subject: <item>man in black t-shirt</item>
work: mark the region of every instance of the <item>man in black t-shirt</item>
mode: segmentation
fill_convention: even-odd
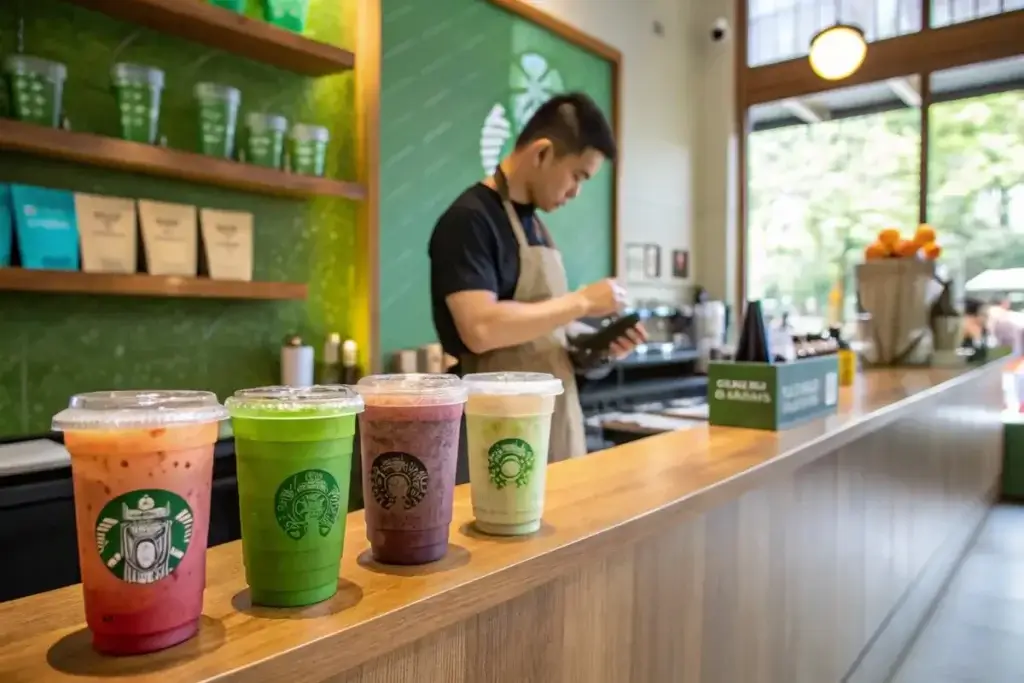
[[[609,277],[571,292],[566,291],[565,274],[555,244],[535,210],[551,212],[577,196],[583,183],[596,174],[606,159],[613,162],[617,150],[610,126],[595,103],[583,93],[560,95],[541,106],[523,129],[511,154],[502,161],[495,175],[465,190],[438,220],[430,240],[431,288],[434,325],[446,352],[459,359],[462,372],[497,371],[546,371],[560,378],[567,391],[557,404],[552,426],[551,460],[585,454],[581,416],[572,368],[565,350],[566,332],[579,327],[578,318],[612,315],[626,304],[626,291]],[[644,330],[638,326],[613,345],[612,353],[623,356],[644,339]]]

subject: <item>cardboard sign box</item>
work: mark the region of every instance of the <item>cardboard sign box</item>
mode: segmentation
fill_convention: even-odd
[[[838,360],[836,354],[786,363],[711,362],[708,375],[709,422],[714,425],[751,428],[776,431],[786,429],[811,419],[835,414],[838,404]]]

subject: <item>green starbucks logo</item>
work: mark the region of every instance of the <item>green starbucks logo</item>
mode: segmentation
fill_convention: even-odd
[[[518,489],[528,485],[534,468],[535,456],[533,449],[527,442],[520,439],[503,439],[492,445],[488,452],[488,467],[490,480],[495,487],[500,490],[513,483]]]
[[[403,510],[412,510],[424,499],[428,490],[429,478],[426,466],[415,456],[402,452],[384,452],[374,459],[370,474],[372,495],[379,506],[388,511],[400,502]]]
[[[165,578],[174,572],[187,552],[192,536],[194,519],[192,510],[183,498],[170,491],[155,489],[130,491],[109,501],[100,512],[96,522],[97,549],[102,561],[117,578],[131,584],[150,584]]]
[[[540,106],[552,97],[564,91],[565,85],[558,70],[550,66],[545,56],[534,52],[526,52],[510,63],[508,87],[509,108],[500,102],[494,104],[486,116],[480,135],[480,158],[484,172],[489,176],[494,173],[502,157],[510,151],[515,138]]]
[[[328,535],[337,520],[341,504],[341,492],[336,480],[329,472],[319,469],[311,469],[296,473],[284,480],[277,489],[274,500],[276,518],[280,526],[289,537],[295,540],[303,539],[313,527],[323,538]]]

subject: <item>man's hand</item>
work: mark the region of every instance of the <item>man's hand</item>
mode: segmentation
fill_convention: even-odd
[[[625,335],[612,342],[610,349],[611,355],[618,360],[626,357],[632,353],[635,347],[647,341],[647,334],[642,322],[626,331]]]
[[[585,316],[589,317],[608,316],[619,312],[627,305],[627,291],[614,279],[606,278],[580,288],[577,292],[585,302],[586,306]]]

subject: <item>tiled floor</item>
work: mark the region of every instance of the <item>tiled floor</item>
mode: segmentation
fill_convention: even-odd
[[[929,622],[924,628],[892,683],[1024,683],[1024,506],[1001,506],[993,510],[975,545],[965,560]]]

